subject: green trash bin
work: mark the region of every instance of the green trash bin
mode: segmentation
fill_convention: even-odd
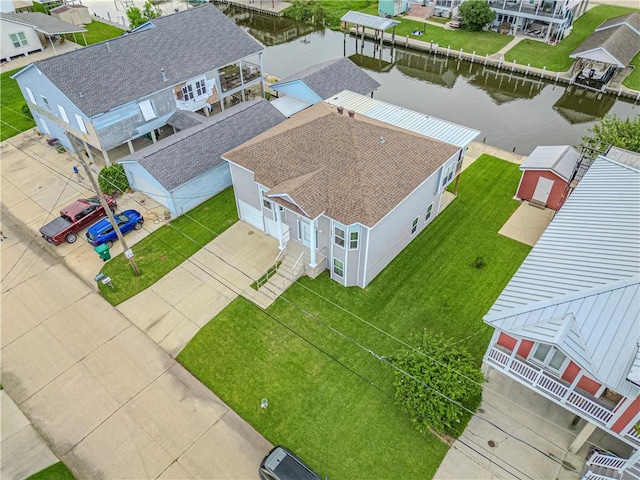
[[[94,249],[98,254],[102,260],[106,262],[107,260],[111,259],[110,250],[109,252],[109,247],[106,243],[96,246]]]

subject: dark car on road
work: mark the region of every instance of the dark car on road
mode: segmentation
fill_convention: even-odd
[[[303,461],[290,451],[281,446],[275,446],[263,460],[259,468],[259,475],[262,480],[323,480],[320,476],[311,470]]]
[[[98,197],[94,197],[77,200],[72,203],[60,211],[60,216],[40,228],[40,232],[43,238],[52,244],[58,245],[64,242],[73,243],[77,240],[77,235],[79,231],[85,228],[100,218],[107,215]],[[104,197],[112,212],[115,211],[116,203],[114,197],[105,194]]]
[[[104,218],[87,229],[86,237],[88,242],[95,247],[105,243],[110,247],[113,245],[114,241],[118,239],[117,234],[108,218]],[[121,232],[124,235],[135,229],[138,230],[142,228],[144,221],[143,217],[137,210],[127,210],[115,216],[114,217]]]

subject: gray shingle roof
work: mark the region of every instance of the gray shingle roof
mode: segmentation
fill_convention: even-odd
[[[177,130],[184,130],[204,123],[208,120],[205,116],[186,110],[177,110],[167,121],[168,125],[175,128]]]
[[[7,13],[0,13],[0,18],[26,25],[32,26],[35,30],[43,33],[47,35],[56,35],[68,33],[78,33],[88,31],[82,26],[77,26],[43,13],[37,12],[13,13],[9,12]]]
[[[211,117],[204,123],[181,131],[171,136],[120,160],[120,162],[135,160],[139,162],[155,179],[169,191],[173,190],[224,162],[222,154],[285,120],[285,117],[265,100],[261,99],[242,103]]]
[[[292,204],[283,198],[291,198],[310,219],[323,214],[346,225],[360,223],[372,227],[376,224],[448,160],[458,153],[461,148],[357,114],[353,119],[323,101],[297,114],[280,125],[225,154],[224,158],[254,172],[256,182],[269,188],[268,196],[290,208]]]
[[[380,86],[378,82],[370,76],[349,59],[345,57],[340,58],[317,64],[285,78],[276,83],[271,87],[277,90],[278,85],[295,80],[301,80],[324,100],[344,90],[349,90],[364,95],[369,94]]]
[[[262,51],[263,47],[228,18],[213,5],[206,5],[152,20],[155,28],[148,28],[35,63],[36,67],[46,75],[65,95],[89,117],[108,111],[116,107],[136,100],[237,60]],[[165,70],[168,81],[163,81],[161,69]]]
[[[582,44],[570,54],[570,58],[589,58],[589,52],[600,49],[605,51],[619,62],[623,66],[627,66],[634,57],[640,50],[640,37],[637,32],[625,24],[618,26],[596,31],[584,40]]]
[[[600,26],[596,28],[596,31],[602,30],[608,28],[626,23],[640,33],[640,13],[636,12],[631,12],[631,13],[613,18],[607,20],[603,22]]]

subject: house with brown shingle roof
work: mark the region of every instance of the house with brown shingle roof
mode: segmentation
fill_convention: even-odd
[[[343,285],[366,287],[440,212],[443,192],[452,180],[463,155],[464,147],[454,145],[324,102],[314,105],[223,155],[229,163],[240,218],[279,240],[281,250],[293,246],[295,251],[300,251],[305,273],[313,277],[326,268],[330,269],[331,278]]]

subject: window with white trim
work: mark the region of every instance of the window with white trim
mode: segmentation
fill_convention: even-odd
[[[425,222],[426,222],[430,219],[432,212],[433,204],[430,204],[427,209],[425,217]]]
[[[186,101],[192,100],[194,98],[193,85],[189,84],[186,85],[182,87],[182,92],[183,100]]]
[[[345,244],[345,229],[334,225],[334,241],[335,245],[339,246],[344,248]]]
[[[269,210],[273,209],[272,208],[272,205],[270,201],[265,198],[263,198],[263,206]]]
[[[16,33],[10,34],[10,38],[14,46],[14,48],[19,48],[24,46],[28,46],[28,42],[24,33],[25,32],[18,32]]]
[[[443,173],[443,177],[442,186],[444,186],[448,184],[452,179],[454,174],[456,165],[455,163],[451,163],[451,164],[447,166],[445,171]]]
[[[207,93],[205,80],[204,78],[195,82],[196,91],[196,95],[199,97],[203,96]]]
[[[35,99],[32,91],[29,87],[25,87],[25,90],[29,99],[32,102],[30,103],[36,104],[36,100]]]
[[[359,232],[355,226],[356,229],[352,229],[355,227],[351,227],[349,233],[349,249],[354,250],[358,248],[359,236]]]
[[[76,113],[75,116],[76,121],[80,130],[84,133],[87,133],[87,130],[83,119],[80,115]]]
[[[536,346],[536,347],[532,356],[530,359],[555,372],[560,372],[567,359],[567,356],[557,348],[547,344],[541,343]]]
[[[417,217],[413,220],[411,230],[411,235],[413,235],[416,233],[418,225],[419,217]]]
[[[333,261],[333,271],[337,276],[342,277],[344,276],[344,263],[336,258],[334,258]]]
[[[58,107],[60,114],[62,118],[66,123],[70,123],[69,120],[68,116],[66,112],[66,111],[62,105],[58,105]]]

